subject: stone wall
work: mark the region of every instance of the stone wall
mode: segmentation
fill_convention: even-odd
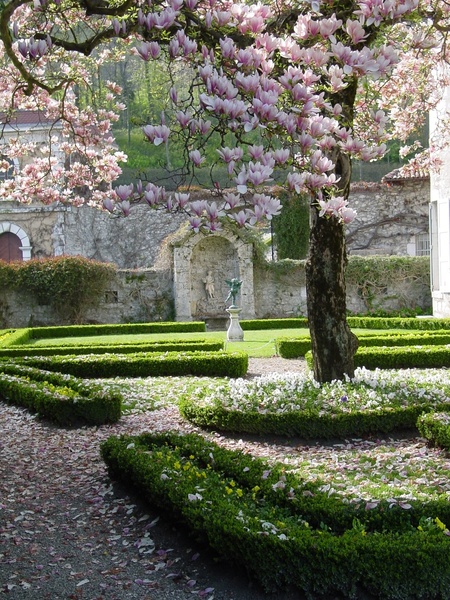
[[[98,303],[87,310],[83,318],[83,323],[118,323],[164,321],[174,319],[173,277],[170,270],[143,269],[138,271],[131,270],[127,271],[121,270],[117,271],[116,276]],[[47,305],[39,305],[33,297],[19,293],[0,290],[0,328],[13,327],[42,326],[64,324],[64,320]]]
[[[16,224],[27,233],[30,242],[32,258],[39,258],[66,255],[79,255],[104,262],[114,263],[120,268],[148,268],[153,266],[157,260],[164,242],[186,220],[184,215],[178,214],[172,215],[162,211],[155,211],[143,206],[136,206],[128,218],[113,217],[107,212],[89,207],[78,208],[58,205],[48,206],[28,206],[15,202],[0,201],[0,223],[5,222]]]
[[[93,259],[105,262],[112,262],[120,268],[146,268],[151,267],[155,264],[164,240],[171,234],[178,230],[181,224],[187,220],[184,214],[169,214],[164,211],[152,210],[145,206],[135,206],[128,217],[114,217],[103,211],[87,207],[77,209],[68,207],[63,211],[59,212],[53,236],[55,240],[54,249],[54,255],[80,255]]]
[[[0,223],[7,222],[20,226],[27,235],[30,241],[32,258],[65,255],[79,255],[106,262],[111,262],[124,269],[154,267],[161,249],[168,237],[175,233],[186,219],[183,214],[168,214],[163,211],[154,211],[145,206],[135,206],[127,218],[112,217],[109,213],[89,207],[39,206],[25,206],[18,203],[0,201]],[[352,184],[350,204],[356,208],[358,214],[354,222],[346,228],[349,252],[358,255],[380,254],[416,255],[416,236],[428,232],[429,181],[417,179],[413,181],[395,181],[387,183]]]
[[[381,183],[365,183],[353,184],[349,200],[350,204],[357,212],[357,217],[351,224],[346,227],[348,249],[351,254],[360,255],[371,255],[375,254],[390,255],[417,255],[416,248],[416,236],[429,233],[429,216],[430,185],[428,179],[402,180]]]
[[[169,270],[145,269],[146,270],[119,271],[98,305],[88,310],[84,316],[84,323],[112,323],[143,322],[174,319],[175,302],[173,273]],[[238,304],[243,308],[242,317],[247,318],[273,318],[294,317],[306,314],[306,295],[304,261],[283,261],[282,263],[266,264],[255,264],[253,271],[253,296],[251,300],[252,313],[246,305],[246,297],[239,298]],[[61,319],[47,306],[39,306],[33,298],[0,290],[0,328],[62,324]],[[401,278],[393,277],[391,285],[385,287],[372,307],[383,310],[398,310],[404,308],[428,308],[431,303],[430,291],[426,281],[414,281],[406,288],[404,272]],[[347,306],[350,311],[356,313],[366,313],[368,306],[360,287],[348,285]],[[206,320],[208,324],[216,317],[226,316],[223,309],[225,289],[220,288],[223,282],[217,280],[218,290],[223,296],[218,298],[222,309],[208,315],[196,314],[187,315],[175,314],[176,320]],[[195,281],[194,288],[206,298],[206,289],[200,290],[204,273],[199,269],[193,276]],[[221,324],[225,329],[225,320]]]
[[[256,265],[254,271],[255,308],[256,318],[274,318],[293,317],[307,314],[306,303],[305,261],[290,261],[286,260],[279,263]],[[355,314],[364,314],[372,310],[397,311],[403,309],[428,309],[431,305],[431,296],[428,277],[424,279],[408,276],[404,269],[397,278],[394,274],[389,284],[383,285],[383,289],[374,288],[375,298],[368,299],[366,291],[372,285],[369,281],[367,286],[357,285],[347,281],[347,297],[346,302],[348,311]]]

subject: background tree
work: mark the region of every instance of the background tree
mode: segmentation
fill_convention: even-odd
[[[308,197],[300,194],[291,195],[285,194],[280,197],[282,204],[280,214],[273,218],[273,228],[274,240],[278,259],[284,259],[286,258],[298,260],[306,258],[308,250],[309,230],[309,201]]]
[[[127,215],[133,202],[146,202],[148,206],[187,211],[193,230],[215,231],[226,214],[240,225],[252,226],[279,213],[280,203],[269,188],[273,181],[309,198],[311,222],[307,275],[308,309],[316,378],[321,382],[353,375],[353,357],[358,342],[346,323],[344,272],[346,263],[344,225],[355,216],[348,203],[352,158],[368,161],[383,157],[389,137],[406,138],[419,121],[418,115],[435,103],[447,78],[436,66],[445,54],[450,6],[440,0],[304,0],[251,5],[193,0],[145,3],[134,0],[110,3],[91,0],[11,0],[3,5],[0,17],[0,33],[4,48],[3,101],[13,98],[13,108],[34,103],[62,120],[66,142],[58,144],[67,154],[81,157],[65,172],[52,164],[49,150],[46,172],[42,161],[2,192],[32,197],[56,199],[102,203],[109,210]],[[150,143],[161,147],[171,135],[178,139],[186,160],[176,173],[176,180],[189,186],[197,183],[200,170],[208,168],[213,194],[211,201],[191,202],[188,193],[167,194],[164,188],[144,179],[135,186],[119,186],[111,200],[105,187],[117,174],[117,158],[109,133],[114,111],[76,110],[72,96],[73,86],[90,84],[85,57],[97,51],[96,61],[117,60],[130,48],[145,61],[157,60],[163,52],[173,62],[189,65],[193,76],[188,89],[171,88],[172,115],[142,129]],[[224,165],[230,178],[227,186],[220,185],[214,175],[219,165]],[[205,151],[211,139],[218,140],[217,159],[207,158]],[[118,87],[108,83],[107,101],[113,103]],[[105,147],[110,169],[105,171],[101,147]],[[12,156],[19,151],[10,145],[4,152]],[[111,52],[110,39],[122,40]],[[76,191],[83,185],[84,198]]]

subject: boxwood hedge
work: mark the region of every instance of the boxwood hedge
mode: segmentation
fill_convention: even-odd
[[[279,591],[284,588],[297,589],[311,597],[338,594],[345,598],[355,598],[366,592],[387,600],[450,599],[450,541],[446,525],[436,514],[436,506],[418,505],[408,509],[396,508],[385,521],[378,524],[366,522],[363,511],[305,488],[303,484],[279,468],[242,453],[226,451],[198,436],[160,435],[145,434],[137,437],[112,437],[102,444],[101,451],[111,476],[135,486],[147,501],[185,523],[198,536],[202,537],[224,558],[242,567],[269,591]],[[326,522],[331,526],[316,525],[318,514],[327,514]],[[335,513],[342,515],[338,528],[334,529]],[[384,518],[387,505],[377,511]]]

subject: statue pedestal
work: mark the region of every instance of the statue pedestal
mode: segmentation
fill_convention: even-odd
[[[239,315],[242,309],[232,306],[226,309],[230,316],[230,321],[229,326],[227,332],[227,341],[234,342],[243,341],[244,337],[244,333],[240,325],[239,320]]]

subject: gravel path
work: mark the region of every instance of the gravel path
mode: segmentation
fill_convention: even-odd
[[[0,592],[12,600],[26,599],[149,600],[184,600],[195,598],[211,600],[261,600],[266,597],[281,600],[299,600],[302,596],[285,594],[266,595],[250,584],[244,573],[216,560],[209,549],[199,546],[182,527],[168,521],[109,479],[99,453],[99,442],[114,434],[171,429],[190,431],[195,429],[180,419],[177,409],[172,407],[147,414],[124,417],[119,424],[97,428],[62,429],[37,419],[25,410],[0,403]],[[249,377],[273,371],[283,372],[305,368],[304,361],[273,359],[250,359]],[[282,454],[284,447],[257,441],[250,444],[261,455]],[[229,439],[229,447],[242,447],[242,440]],[[226,438],[218,436],[224,444],[228,442]]]

